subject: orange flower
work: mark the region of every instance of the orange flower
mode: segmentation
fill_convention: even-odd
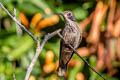
[[[34,28],[37,24],[42,18],[42,14],[38,13],[36,13],[33,17],[31,21],[30,26],[32,28]]]
[[[58,23],[59,21],[59,17],[56,15],[54,15],[48,18],[46,18],[40,21],[36,27],[35,30],[35,32],[37,32],[41,29],[45,28],[49,26],[52,26]]]
[[[36,80],[34,76],[30,76],[29,79],[30,80]]]
[[[115,23],[114,28],[112,32],[113,37],[118,38],[120,34],[120,17]]]
[[[113,23],[114,17],[115,13],[114,15],[116,6],[116,0],[111,0],[110,3],[110,9],[107,22],[107,29],[108,35],[109,37],[111,33],[113,28]]]
[[[54,54],[53,51],[48,51],[46,54],[45,63],[48,64],[52,62],[54,58]]]
[[[50,17],[50,19],[52,23],[52,24],[48,26],[51,26],[57,24],[59,22],[59,18],[58,15],[54,15]]]
[[[51,62],[52,63],[47,64],[46,63],[43,67],[44,72],[47,73],[52,73],[50,72],[54,71],[55,67],[55,64]]]
[[[39,30],[44,28],[48,26],[49,23],[50,25],[50,21],[49,18],[44,18],[46,19],[41,20],[38,24],[35,29],[35,32],[38,32]]]
[[[78,72],[80,73],[77,73],[76,78],[76,80],[85,80],[84,74],[82,72]]]
[[[80,48],[77,50],[80,55],[83,56],[89,56],[90,54],[90,50],[88,48],[84,47]]]
[[[20,20],[22,24],[26,27],[28,27],[29,23],[29,22],[26,16],[23,12],[20,12],[19,17]]]
[[[100,25],[102,21],[103,20],[107,10],[108,6],[109,5],[104,4],[103,6],[103,2],[100,1],[100,3],[99,1],[96,7],[94,15],[93,20],[91,27],[90,32],[86,40],[87,40],[87,42],[95,44],[98,42],[99,42],[100,32]]]

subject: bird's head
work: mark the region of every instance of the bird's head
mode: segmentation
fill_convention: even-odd
[[[70,11],[65,11],[61,13],[57,13],[58,15],[62,15],[66,21],[71,21],[75,22],[75,18],[73,13]]]

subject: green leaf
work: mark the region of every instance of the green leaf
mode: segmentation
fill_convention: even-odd
[[[22,11],[29,15],[32,15],[39,12],[42,13],[41,9],[37,7],[30,3],[20,3],[22,4],[18,4],[18,8]],[[25,8],[25,6],[26,6],[26,7]]]
[[[87,10],[80,7],[73,10],[73,11],[75,15],[75,17],[77,20],[81,20],[87,17],[88,15],[88,11]]]
[[[92,8],[93,6],[93,2],[91,1],[90,2],[86,2],[81,6],[85,9]]]
[[[75,67],[71,70],[69,75],[68,80],[75,80],[76,76],[77,73],[81,71],[83,67],[81,66],[79,67]]]
[[[18,45],[20,46],[15,49],[9,54],[7,55],[9,56],[7,56],[9,60],[14,60],[20,57],[21,57],[21,55],[25,54],[29,49],[33,47],[33,41],[29,36],[27,36],[25,37],[24,38],[22,43],[21,41],[21,45]]]
[[[89,59],[90,65],[94,68],[95,68],[96,62],[96,56],[91,56]],[[90,73],[91,77],[90,75],[90,80],[95,80],[97,78],[97,74],[92,70],[90,68]]]

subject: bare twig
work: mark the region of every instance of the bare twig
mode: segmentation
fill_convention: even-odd
[[[25,75],[25,80],[28,80],[31,72],[34,66],[37,59],[39,55],[41,50],[40,47],[40,42],[38,37],[37,39],[37,47],[35,55],[32,60],[28,68],[27,67],[26,77]]]
[[[32,37],[33,40],[37,41],[35,37],[22,25],[16,18],[12,15],[11,14],[3,5],[0,1],[0,7],[14,20],[12,21],[15,21],[23,31],[24,31],[31,37]]]
[[[83,57],[79,55],[79,54],[70,44],[66,44],[75,52],[75,54],[81,58],[89,67],[90,68],[101,77],[105,80],[106,80],[103,76],[94,69]],[[65,43],[66,43],[65,39],[63,37],[59,32],[58,35]]]
[[[58,30],[57,30],[51,33],[49,33],[46,35],[45,36],[42,43],[41,44],[40,46],[39,38],[37,38],[37,47],[35,55],[32,60],[27,70],[26,77],[25,75],[25,80],[29,80],[28,79],[33,68],[37,59],[40,54],[40,53],[42,50],[44,46],[44,45],[47,41],[49,39],[54,36],[62,30],[60,29]]]
[[[22,35],[22,30],[16,22],[16,29],[17,35]],[[17,20],[16,15],[16,8],[14,8],[14,16]],[[20,22],[20,21],[19,20],[19,22]]]
[[[16,80],[15,74],[13,72],[13,80]]]

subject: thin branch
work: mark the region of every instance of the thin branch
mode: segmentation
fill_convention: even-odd
[[[82,56],[80,56],[78,52],[69,44],[67,44],[75,53],[75,54],[81,58],[89,67],[90,68],[101,77],[105,80],[107,80],[103,77],[105,76],[103,76],[94,69]],[[58,35],[65,43],[66,43],[65,39],[63,37],[59,32]]]
[[[21,29],[27,33],[30,37],[32,37],[33,40],[37,41],[35,37],[25,28],[25,26],[20,23],[19,20],[18,20],[12,15],[11,14],[3,5],[0,1],[0,7],[13,19],[13,22],[14,20],[16,24],[17,23]]]
[[[18,36],[22,35],[22,30],[16,22],[16,29],[17,35],[20,35]],[[17,20],[16,15],[16,8],[14,8],[14,16]],[[18,21],[20,22],[19,19]]]
[[[15,74],[13,72],[13,80],[16,80]]]
[[[28,80],[31,72],[34,66],[36,61],[42,50],[45,44],[48,40],[49,39],[54,36],[58,34],[56,33],[58,33],[62,30],[61,29],[57,30],[51,33],[49,33],[46,35],[45,36],[42,43],[41,44],[40,46],[39,38],[37,38],[37,47],[35,55],[32,60],[28,68],[26,73],[25,80]]]

